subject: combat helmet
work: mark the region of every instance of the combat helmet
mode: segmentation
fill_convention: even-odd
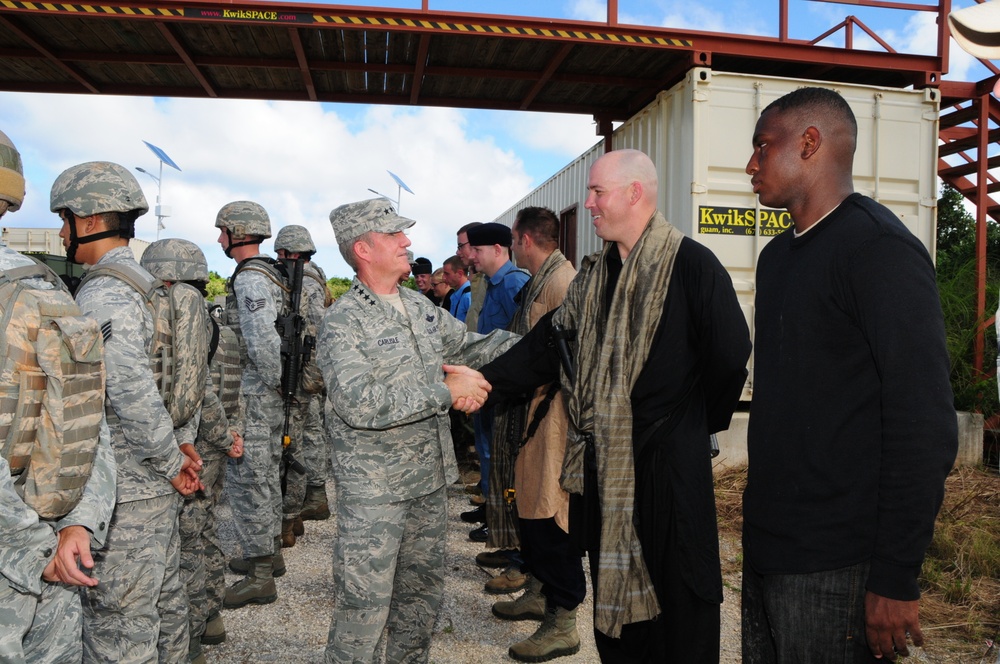
[[[236,247],[260,243],[257,238],[264,239],[271,237],[270,221],[266,210],[257,203],[249,201],[236,201],[227,204],[220,209],[216,219],[215,226],[225,230],[229,238],[229,246],[225,250],[226,255],[231,258],[231,250]]]
[[[65,210],[69,213],[67,221],[70,233],[70,242],[67,252],[67,259],[75,263],[75,255],[79,245],[111,237],[119,237],[127,239],[134,237],[134,225],[136,218],[146,213],[149,208],[140,186],[132,174],[122,166],[111,162],[94,161],[77,165],[66,170],[58,176],[52,187],[50,195],[50,210],[55,213]],[[104,213],[119,213],[119,228],[89,235],[81,239],[77,236],[76,219]]]
[[[0,207],[5,208],[0,211],[0,215],[7,211],[14,212],[20,208],[25,194],[25,180],[23,176],[23,169],[20,156],[16,148],[6,134],[0,131]]]
[[[156,241],[148,246],[141,257],[140,264],[155,277],[163,281],[178,282],[207,282],[209,279],[207,261],[201,249],[194,243],[184,239],[170,238]]]
[[[274,246],[275,251],[282,250],[291,253],[307,254],[311,256],[317,251],[309,232],[305,227],[298,225],[289,225],[281,228],[275,237]]]

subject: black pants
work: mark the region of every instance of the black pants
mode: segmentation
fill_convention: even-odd
[[[662,612],[652,620],[624,625],[620,638],[611,638],[595,629],[595,642],[603,664],[718,664],[720,655],[720,606],[695,594],[682,578],[682,564],[672,490],[664,474],[637,467],[636,514],[644,561],[649,571]],[[588,512],[589,559],[593,587],[597,589],[599,573],[600,527],[600,514],[591,507]],[[588,503],[597,503],[596,471],[588,467],[585,491],[589,498]],[[651,465],[656,465],[654,456]]]
[[[543,583],[542,591],[547,600],[565,609],[571,610],[576,608],[586,597],[586,582],[582,564],[582,553],[566,533],[557,524],[554,518],[540,519],[526,519],[519,519],[521,552],[523,558],[522,571],[528,571]]]

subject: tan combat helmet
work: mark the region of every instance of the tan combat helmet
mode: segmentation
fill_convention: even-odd
[[[307,254],[311,256],[316,250],[310,234],[305,227],[298,225],[289,225],[281,228],[275,237],[274,246],[275,251],[282,250],[291,253]]]
[[[207,282],[209,279],[207,261],[201,249],[194,243],[184,239],[170,238],[157,241],[149,245],[144,252],[140,262],[141,266],[157,278],[163,281],[176,282]]]
[[[21,158],[15,146],[5,133],[0,130],[0,217],[7,211],[14,212],[20,208],[25,194],[25,182]]]
[[[50,195],[50,210],[55,213],[68,212],[68,224],[70,232],[70,244],[67,250],[67,259],[74,263],[77,246],[110,237],[133,238],[135,219],[146,213],[149,208],[141,188],[134,176],[125,168],[113,162],[94,161],[76,165],[64,171],[57,178],[52,187]],[[119,228],[93,234],[82,239],[77,236],[76,219],[106,213],[119,213]]]
[[[226,231],[229,238],[229,246],[225,250],[226,255],[231,258],[231,250],[236,247],[257,244],[263,239],[271,237],[270,221],[267,212],[260,204],[249,201],[236,201],[227,204],[220,209],[216,219],[215,226]]]

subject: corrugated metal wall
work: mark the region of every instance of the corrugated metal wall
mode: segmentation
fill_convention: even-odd
[[[660,182],[657,205],[671,223],[712,250],[729,271],[747,319],[752,323],[756,260],[764,243],[791,223],[786,213],[760,209],[744,169],[750,156],[753,130],[761,111],[774,100],[798,88],[809,85],[832,86],[827,83],[716,72],[706,68],[695,68],[679,83],[613,132],[613,149],[632,148],[646,152],[657,166]],[[848,101],[857,118],[859,133],[854,168],[856,190],[888,206],[934,254],[937,189],[936,167],[939,98],[937,90],[900,90],[848,84],[832,85]],[[600,142],[495,220],[512,226],[517,210],[530,205],[546,206],[558,213],[577,205],[577,258],[601,249],[602,241],[594,234],[589,214],[584,208],[589,167],[604,151]]]

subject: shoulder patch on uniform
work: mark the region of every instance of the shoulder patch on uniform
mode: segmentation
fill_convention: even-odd
[[[264,298],[253,300],[246,296],[244,301],[247,308],[251,313],[263,309],[266,303]]]
[[[101,325],[101,329],[104,342],[107,343],[112,336],[112,322],[109,320]]]

